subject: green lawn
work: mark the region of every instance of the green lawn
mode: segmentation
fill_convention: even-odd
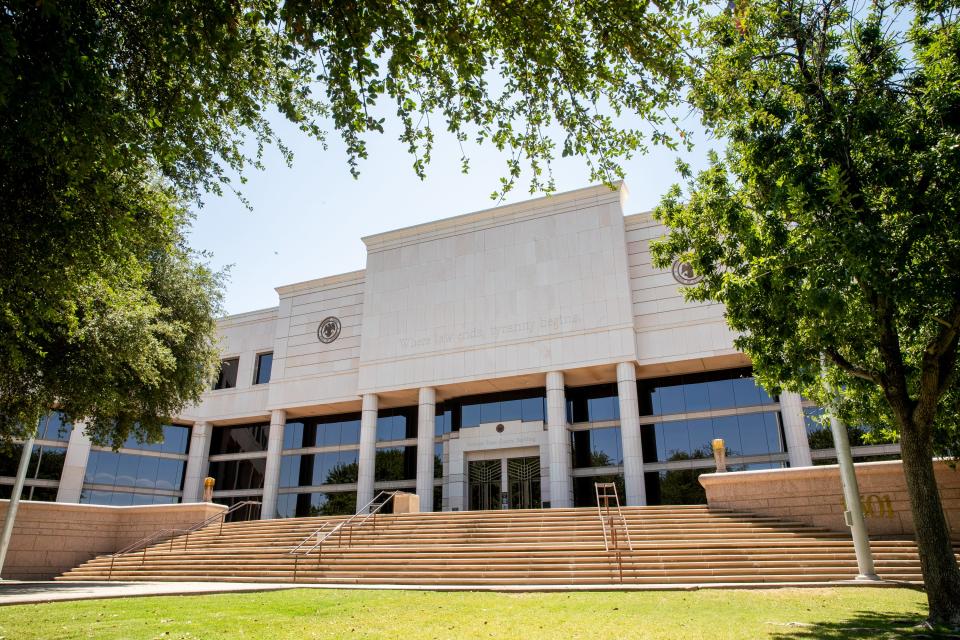
[[[121,599],[0,607],[0,638],[6,640],[90,638],[98,639],[255,639],[278,640],[312,638],[504,638],[528,640],[566,638],[602,639],[607,638],[860,638],[939,637],[913,627],[923,619],[925,594],[906,589],[833,588],[829,589],[709,590],[686,592],[628,592],[522,593],[313,590],[304,589],[260,593]]]

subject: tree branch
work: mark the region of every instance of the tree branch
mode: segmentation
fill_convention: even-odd
[[[848,373],[854,376],[869,381],[882,387],[882,381],[880,375],[867,369],[854,365],[835,349],[826,349],[824,352],[833,362],[837,366]]]

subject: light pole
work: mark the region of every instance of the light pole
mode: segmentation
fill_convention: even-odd
[[[2,533],[0,537],[0,574],[1,574],[12,535],[14,523],[24,485],[27,471],[31,457],[34,440],[34,435],[32,435],[24,442],[16,478],[5,517]]]
[[[821,355],[822,384],[829,401],[828,410],[846,506],[844,514],[846,524],[851,528],[859,574],[855,580],[875,581],[880,579],[875,572],[874,564],[862,508],[858,486],[846,426],[838,416],[836,407],[838,394],[831,388],[827,378],[825,357]]]

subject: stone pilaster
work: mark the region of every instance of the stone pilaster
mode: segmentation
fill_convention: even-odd
[[[780,396],[780,409],[790,468],[813,466],[802,405],[802,399],[799,394],[783,391]]]
[[[196,422],[192,427],[187,462],[184,479],[182,503],[202,502],[203,481],[207,474],[210,440],[212,433],[212,424],[205,422]]]
[[[91,442],[85,431],[85,426],[82,422],[74,424],[69,438],[56,499],[56,502],[79,503],[91,446]]]
[[[268,438],[268,445],[264,476],[264,483],[261,513],[261,519],[272,519],[277,517],[277,501],[286,417],[286,411],[281,409],[271,411],[271,420]]]
[[[427,387],[419,389],[418,425],[417,436],[417,457],[416,492],[420,499],[420,511],[429,512],[433,510],[434,484],[434,469],[435,465],[434,454],[436,391],[432,388]]]
[[[362,399],[362,408],[358,463],[357,511],[368,504],[374,497],[376,442],[378,407],[378,396],[374,394],[365,394]]]
[[[564,508],[573,506],[573,497],[571,471],[571,446],[567,420],[564,380],[563,372],[550,372],[546,374],[547,420],[549,451],[550,495],[551,507]]]
[[[642,448],[640,430],[640,424],[635,365],[631,361],[617,364],[617,377],[621,432],[626,499],[625,504],[633,506],[646,505]]]

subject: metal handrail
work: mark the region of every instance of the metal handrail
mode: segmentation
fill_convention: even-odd
[[[633,550],[629,527],[621,511],[618,493],[615,483],[595,483],[595,491],[597,499],[598,516],[601,521],[604,537],[605,547],[608,552],[612,546],[616,548],[618,544],[615,538],[615,521],[622,523],[629,549]],[[608,540],[607,531],[607,525],[610,526],[612,540]],[[613,499],[615,513],[611,513],[610,499]],[[608,493],[607,489],[612,489],[613,493]],[[601,508],[601,497],[604,501]],[[601,489],[605,491],[601,494]]]
[[[162,529],[132,543],[111,555],[111,561],[108,573],[108,581],[112,579],[112,571],[114,567],[115,560],[119,557],[142,549],[141,566],[145,561],[147,549],[160,541],[169,538],[170,542],[170,551],[173,551],[173,546],[175,539],[178,535],[185,534],[183,550],[186,550],[189,542],[189,534],[204,528],[219,519],[221,524],[217,535],[222,534],[223,524],[227,516],[244,507],[248,508],[253,505],[261,505],[260,501],[247,500],[236,503],[225,510],[211,516],[184,529],[172,528]]]
[[[375,529],[376,516],[383,507],[401,491],[381,491],[373,499],[363,506],[354,514],[345,520],[339,522],[323,535],[319,535],[332,523],[327,522],[304,538],[300,543],[290,549],[289,553],[293,555],[307,555],[322,545],[334,535],[338,535],[338,547],[341,542],[344,529],[349,529],[349,539],[352,543],[352,530],[361,526],[373,517]],[[305,550],[300,550],[316,536],[318,541]],[[381,502],[377,502],[382,496],[386,496]],[[371,511],[369,508],[376,505]],[[358,517],[360,521],[354,522]]]

